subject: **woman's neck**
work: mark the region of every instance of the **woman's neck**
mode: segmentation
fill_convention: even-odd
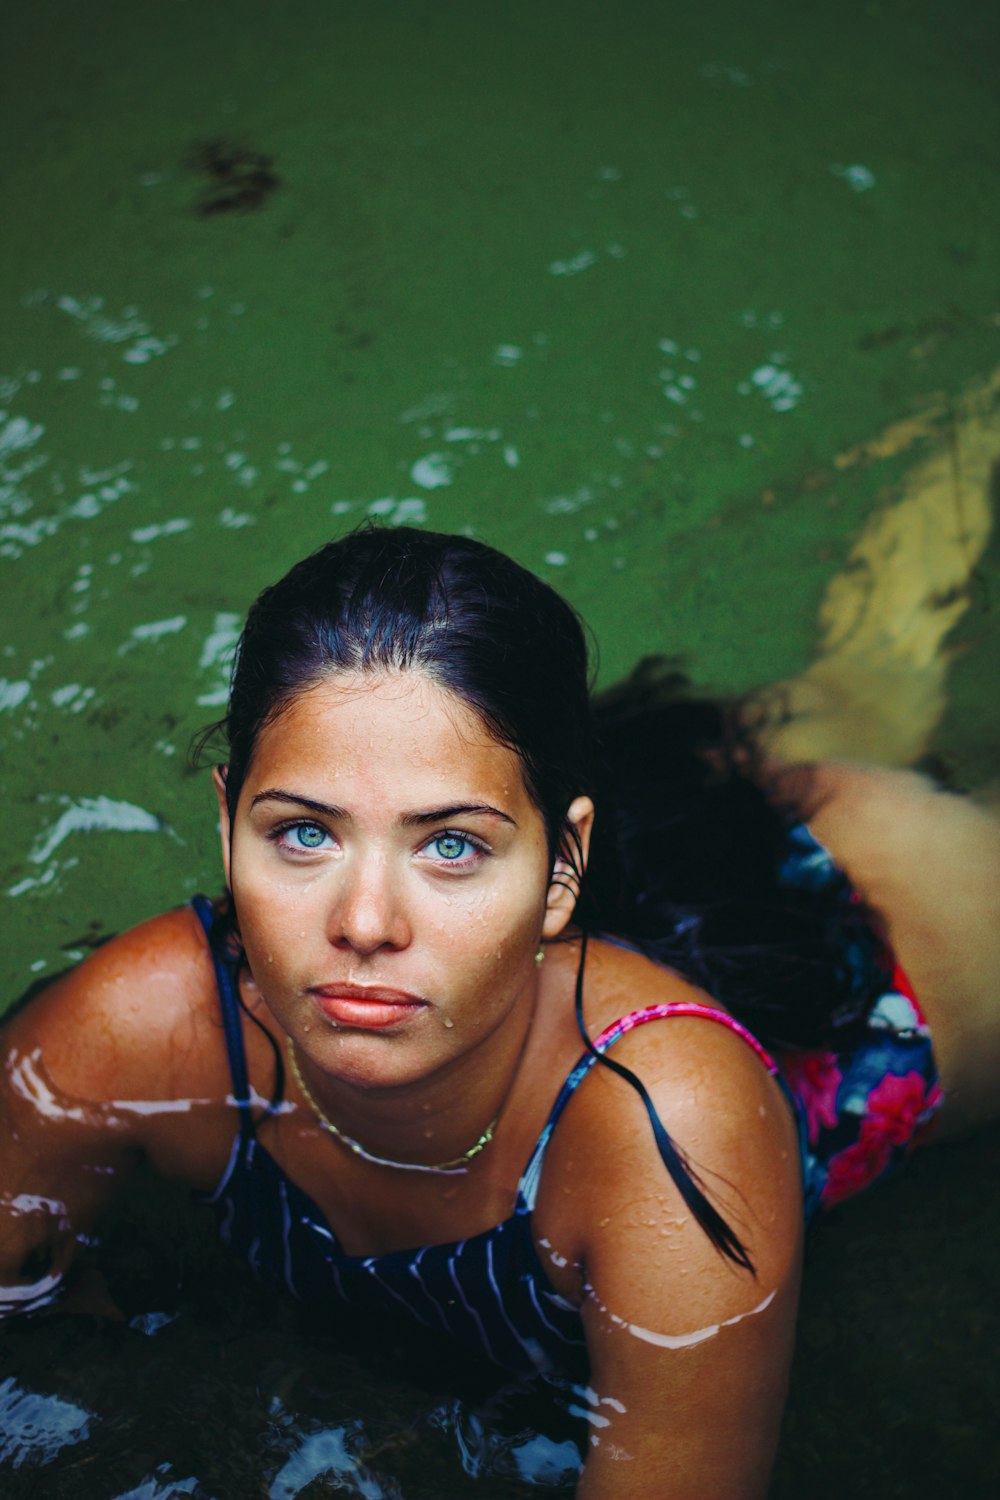
[[[499,1026],[471,1049],[448,1061],[429,1075],[411,1082],[382,1087],[356,1084],[323,1072],[294,1048],[290,1056],[305,1106],[340,1146],[362,1159],[401,1168],[425,1166],[447,1173],[467,1171],[489,1148],[515,1092],[537,1015],[538,979],[536,975]]]

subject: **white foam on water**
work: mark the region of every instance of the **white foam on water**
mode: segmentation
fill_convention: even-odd
[[[241,618],[236,612],[216,612],[211,631],[203,644],[199,662],[200,669],[214,671],[217,679],[215,685],[197,697],[198,706],[213,707],[224,706],[228,699],[229,670],[241,627]]]
[[[499,440],[501,436],[500,430],[493,428],[482,428],[467,426],[449,426],[444,431],[442,435],[446,442],[478,443],[482,441],[495,442]]]
[[[86,1439],[92,1417],[89,1411],[57,1396],[33,1392],[20,1385],[13,1377],[8,1377],[0,1383],[0,1459],[16,1470],[25,1464],[34,1465],[53,1461],[59,1452]],[[50,1277],[30,1288],[34,1299],[41,1294],[46,1301],[52,1288],[50,1284],[59,1279]],[[0,1288],[0,1304],[19,1300],[17,1294],[22,1288]]]
[[[139,644],[155,643],[166,636],[178,633],[184,629],[187,623],[187,617],[182,614],[161,620],[144,623],[136,626],[132,629],[129,641],[118,647],[118,654],[122,656]],[[137,576],[146,569],[139,566],[131,570],[133,576]]]
[[[590,268],[596,263],[597,257],[594,251],[589,249],[583,249],[573,256],[565,260],[552,261],[548,268],[550,274],[562,277],[576,275]]]
[[[256,517],[251,514],[237,511],[232,507],[227,506],[219,513],[218,520],[220,525],[228,529],[236,530],[256,524]]]
[[[189,519],[181,518],[175,518],[162,523],[133,529],[130,533],[131,541],[140,544],[144,544],[165,536],[175,535],[191,529],[192,523]]]
[[[11,710],[19,706],[28,696],[30,692],[30,682],[23,680],[11,682],[4,678],[0,678],[0,711]]]
[[[34,446],[44,435],[45,429],[42,424],[33,423],[23,416],[9,416],[4,412],[0,418],[8,417],[0,429],[0,457]]]
[[[343,1427],[333,1427],[306,1435],[295,1452],[275,1475],[268,1490],[268,1500],[292,1500],[316,1478],[326,1476],[341,1480],[349,1493],[367,1500],[389,1500],[389,1496],[378,1478],[365,1469],[349,1451]]]
[[[755,392],[761,394],[775,412],[784,412],[792,410],[796,407],[803,393],[802,383],[785,367],[786,355],[776,352],[752,371],[747,379],[739,383],[737,388],[740,394],[747,395]]]
[[[54,851],[73,833],[103,831],[128,832],[160,832],[165,826],[157,816],[134,804],[101,795],[95,798],[82,797],[74,800],[63,798],[39,800],[54,800],[65,805],[58,819],[36,841],[27,857],[32,864],[45,863]]]
[[[82,694],[88,702],[94,694],[94,688],[84,688],[80,683],[71,683],[51,691],[49,696],[53,705],[60,708],[67,707],[77,708],[77,701]]]
[[[548,515],[565,515],[574,514],[594,501],[594,492],[590,487],[585,485],[576,490],[572,495],[560,495],[552,497],[542,502],[542,508]]]
[[[453,481],[453,471],[452,460],[448,454],[431,453],[417,460],[411,468],[410,473],[413,482],[428,490],[450,485]]]
[[[863,192],[871,190],[876,184],[875,174],[867,167],[862,164],[855,164],[845,165],[837,163],[830,165],[831,174],[845,181],[853,192]]]
[[[427,518],[426,502],[421,497],[407,497],[399,500],[394,497],[383,497],[370,503],[367,507],[367,514],[386,518],[391,525],[409,524],[413,525],[423,523]]]

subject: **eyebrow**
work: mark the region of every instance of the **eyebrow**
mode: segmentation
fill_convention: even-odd
[[[516,819],[488,803],[455,803],[427,810],[403,813],[399,821],[403,827],[423,826],[446,820],[459,815],[475,815],[495,817],[516,827]],[[256,794],[251,803],[251,810],[261,802],[275,801],[307,808],[330,819],[351,821],[351,814],[343,808],[278,788],[271,788]]]
[[[489,804],[465,803],[458,803],[422,812],[405,813],[400,820],[404,826],[419,826],[449,819],[458,815],[484,815],[498,818],[516,827],[516,820],[508,814]]]

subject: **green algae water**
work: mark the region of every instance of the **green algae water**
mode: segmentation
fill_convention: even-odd
[[[34,0],[5,30],[5,181],[0,334],[0,567],[5,578],[0,697],[6,839],[0,877],[4,1003],[73,962],[107,935],[220,882],[210,785],[186,760],[191,735],[222,713],[229,656],[246,605],[302,553],[368,517],[474,534],[512,553],[567,594],[594,629],[605,684],[650,652],[668,655],[699,685],[731,691],[784,683],[820,747],[924,760],[965,786],[997,776],[997,562],[988,487],[999,452],[997,7],[977,0],[746,6],[732,0],[510,3],[214,0]],[[132,1323],[96,1328],[62,1317],[0,1335],[0,1493],[59,1497],[512,1496],[570,1483],[562,1412],[547,1427],[521,1392],[470,1398],[364,1367],[296,1329],[217,1258],[178,1204],[151,1202],[112,1229],[106,1252]],[[1000,1226],[988,1182],[1000,1163],[996,1135],[915,1163],[909,1176],[824,1226],[807,1273],[800,1351],[774,1495],[915,1494],[946,1477],[967,1496],[995,1494],[998,1309],[987,1268]]]

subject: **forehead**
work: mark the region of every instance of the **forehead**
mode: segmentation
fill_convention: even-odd
[[[361,791],[393,790],[400,804],[412,805],[415,795],[425,800],[446,791],[448,801],[475,795],[494,802],[501,798],[523,807],[528,800],[520,759],[510,748],[499,743],[464,701],[420,671],[392,673],[336,673],[298,694],[259,734],[246,781],[274,786],[276,776],[306,778],[318,793],[317,783],[355,778]]]

